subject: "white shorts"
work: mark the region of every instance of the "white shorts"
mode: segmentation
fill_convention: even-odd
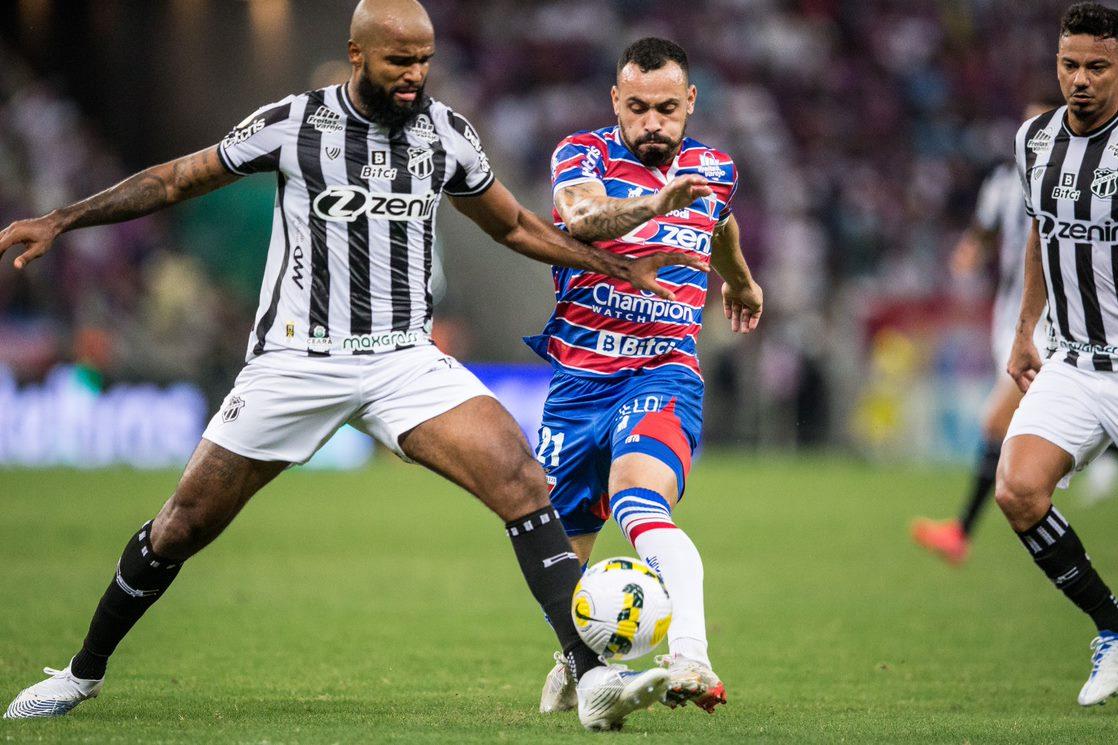
[[[416,426],[446,412],[473,397],[494,395],[466,368],[431,344],[413,348],[369,355],[314,357],[295,350],[279,350],[254,357],[240,372],[234,386],[204,432],[202,437],[235,453],[258,460],[304,463],[346,422],[372,436],[410,463],[398,445],[400,436]]]
[[[1118,373],[1080,370],[1057,358],[1051,358],[1045,362],[1014,414],[1005,439],[1030,434],[1044,438],[1069,453],[1074,459],[1073,469],[1060,480],[1058,487],[1066,489],[1074,473],[1083,469],[1118,436]]]

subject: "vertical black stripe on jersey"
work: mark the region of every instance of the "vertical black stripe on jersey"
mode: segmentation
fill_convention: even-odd
[[[349,251],[348,262],[350,278],[350,330],[353,335],[370,334],[372,327],[371,288],[369,242],[369,218],[360,214],[357,219],[348,224],[348,241]],[[361,171],[369,162],[369,126],[350,115],[346,118],[345,141],[345,159],[348,184],[368,189],[368,181],[362,178]]]
[[[316,214],[313,206],[316,197],[326,189],[320,158],[322,133],[307,121],[324,103],[324,91],[316,90],[309,94],[305,110],[306,117],[302,123],[298,136],[297,152],[299,167],[307,187],[310,208],[308,218],[311,242],[311,286],[308,333],[313,336],[319,326],[329,333],[329,308],[330,280],[325,221]],[[312,352],[311,355],[328,355],[329,352]]]
[[[281,217],[284,241],[284,252],[280,268],[273,287],[270,303],[267,310],[260,320],[256,330],[257,342],[253,350],[253,355],[258,355],[264,352],[266,336],[274,322],[278,307],[282,283],[286,273],[291,251],[286,211],[284,204],[284,198],[286,183],[286,178],[282,172],[277,172],[277,194],[276,201]]]
[[[1091,344],[1106,345],[1106,334],[1096,288],[1092,254],[1093,248],[1091,243],[1076,243],[1074,248],[1079,291],[1083,308],[1088,339]],[[1098,168],[1104,153],[1106,137],[1089,140],[1077,176],[1077,188],[1081,190],[1080,198],[1075,202],[1074,215],[1076,219],[1090,223],[1092,216],[1093,194],[1090,187],[1094,172]],[[1092,356],[1095,370],[1113,370],[1110,360],[1106,355],[1096,354]]]
[[[1093,245],[1089,243],[1078,243],[1074,245],[1078,283],[1083,305],[1088,341],[1093,345],[1107,346],[1104,324],[1096,290],[1095,275],[1092,258]],[[1108,356],[1095,353],[1093,359],[1095,370],[1111,371],[1113,367]]]
[[[389,224],[390,250],[389,258],[391,303],[392,309],[392,330],[409,330],[411,322],[411,304],[409,278],[408,231],[409,220],[391,220]],[[396,128],[390,132],[390,167],[396,170],[391,189],[393,194],[409,194],[412,188],[412,178],[408,168],[409,155],[408,151],[409,145],[406,135],[402,129]]]
[[[1052,215],[1058,215],[1058,202],[1052,195],[1053,191],[1060,183],[1062,167],[1070,141],[1069,135],[1061,128],[1054,137],[1048,165],[1043,175],[1040,193],[1040,203],[1035,206],[1038,213],[1045,212]],[[1054,232],[1046,247],[1048,259],[1050,280],[1053,293],[1050,303],[1055,306],[1057,321],[1062,334],[1069,341],[1074,340],[1069,324],[1067,301],[1060,259],[1060,244]]]
[[[424,326],[426,327],[433,317],[433,299],[430,288],[433,257],[434,215],[424,223],[423,241],[424,261],[424,271],[423,278],[425,294],[425,311]],[[440,143],[435,143],[433,157],[434,162],[431,180],[431,191],[437,195],[441,190],[445,173],[446,154]]]

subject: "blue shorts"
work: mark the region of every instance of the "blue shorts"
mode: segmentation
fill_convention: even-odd
[[[703,383],[688,373],[655,371],[615,380],[597,380],[556,372],[551,381],[538,438],[537,457],[546,471],[551,500],[569,536],[598,532],[609,517],[608,480],[612,460],[628,452],[642,452],[661,459],[676,472],[679,491],[682,496],[687,471],[701,432]]]

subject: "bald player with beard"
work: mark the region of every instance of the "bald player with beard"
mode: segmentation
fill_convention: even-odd
[[[353,73],[346,83],[283,98],[250,114],[214,147],[147,169],[88,199],[0,230],[0,253],[23,244],[14,266],[22,271],[66,231],[136,218],[264,171],[276,173],[277,197],[268,260],[244,367],[220,410],[214,415],[172,495],[155,517],[132,533],[90,623],[84,642],[67,666],[17,695],[5,718],[54,717],[99,694],[111,654],[144,612],[162,596],[188,559],[216,538],[255,493],[293,463],[303,463],[346,422],[372,435],[406,461],[419,463],[469,491],[502,519],[529,588],[550,619],[578,688],[580,719],[588,729],[616,729],[628,713],[663,697],[669,673],[661,668],[638,672],[604,664],[578,637],[568,610],[581,567],[548,496],[544,473],[513,419],[479,380],[431,343],[431,256],[436,208],[443,194],[494,240],[534,260],[610,275],[667,300],[674,294],[655,279],[660,268],[675,263],[705,270],[704,261],[661,252],[634,260],[577,242],[522,207],[492,173],[477,133],[464,118],[423,91],[435,46],[431,21],[415,0],[364,0],[355,9],[347,47]]]

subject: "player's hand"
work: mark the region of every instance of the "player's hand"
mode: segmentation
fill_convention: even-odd
[[[733,289],[728,282],[722,284],[722,293],[725,317],[730,321],[732,332],[746,334],[754,330],[758,324],[763,310],[763,292],[759,285],[754,282],[741,289]]]
[[[630,266],[628,281],[635,289],[651,292],[661,298],[671,301],[676,300],[673,292],[657,281],[657,275],[660,268],[671,265],[682,265],[705,272],[709,272],[709,264],[696,257],[678,253],[661,252],[633,260]]]
[[[712,195],[713,191],[706,179],[696,175],[687,175],[674,178],[658,193],[659,203],[656,213],[662,215],[688,206],[701,197]]]
[[[11,224],[0,233],[0,258],[11,247],[22,244],[27,247],[15,260],[14,265],[16,269],[22,270],[32,261],[38,258],[47,252],[61,231],[57,227],[54,220],[49,216],[18,221]]]
[[[1023,338],[1017,337],[1013,344],[1006,370],[1022,392],[1026,392],[1035,378],[1042,365],[1042,360],[1034,343],[1031,338]]]

